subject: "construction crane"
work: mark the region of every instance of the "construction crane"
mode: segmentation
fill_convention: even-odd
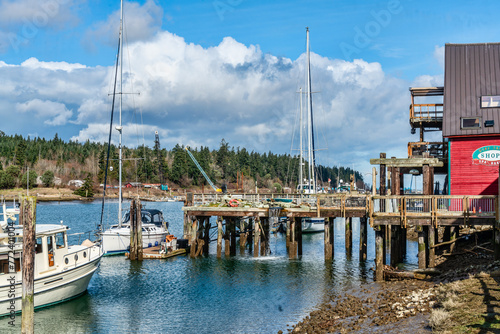
[[[185,148],[190,157],[202,174],[213,189],[217,192],[222,192],[222,189],[216,187],[212,181],[210,179],[198,162],[193,155],[188,149],[186,146]]]

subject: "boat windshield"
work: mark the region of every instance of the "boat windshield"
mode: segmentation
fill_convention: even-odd
[[[156,225],[161,226],[163,222],[163,217],[161,211],[143,211],[145,210],[141,211],[141,219],[143,224],[147,224],[151,223]],[[123,219],[123,223],[125,224],[129,224],[130,222],[130,212],[126,212]]]

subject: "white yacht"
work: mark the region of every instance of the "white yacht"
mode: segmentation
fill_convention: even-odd
[[[169,233],[168,230],[168,223],[164,221],[162,212],[154,209],[143,209],[141,211],[143,248],[158,246],[164,241]],[[128,251],[130,244],[130,216],[128,211],[124,216],[122,224],[117,224],[102,232],[101,237],[103,248],[105,255],[122,254]]]
[[[38,308],[62,302],[77,297],[86,291],[90,280],[98,267],[103,253],[99,246],[87,240],[80,245],[68,245],[67,233],[68,227],[61,224],[36,224],[34,283],[34,307]],[[23,228],[19,225],[14,225],[19,209],[15,208],[7,208],[3,202],[3,219],[0,223],[2,232],[0,234],[0,316],[14,314],[21,311],[22,283],[22,274],[21,269]]]

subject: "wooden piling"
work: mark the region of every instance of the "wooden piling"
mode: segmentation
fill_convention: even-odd
[[[350,251],[352,248],[352,218],[350,217],[346,217],[345,220],[345,246],[346,250]]]
[[[457,227],[453,226],[450,226],[450,241],[454,241],[449,245],[449,252],[452,253],[454,252],[456,244],[455,241],[457,238]]]
[[[259,217],[254,217],[253,222],[254,225],[253,228],[254,233],[253,238],[253,255],[254,257],[258,257],[259,255],[259,250],[260,230],[260,222]]]
[[[296,227],[297,223],[300,227],[300,218],[292,217],[291,219],[290,228],[290,232],[289,253],[289,259],[296,259],[297,257],[297,246],[296,235],[297,229]]]
[[[136,206],[136,239],[137,245],[136,243],[137,260],[142,261],[143,259],[143,249],[142,228],[142,213],[141,215],[142,206],[140,200],[136,200],[135,202]]]
[[[136,225],[135,202],[135,200],[132,200],[131,203],[130,210],[129,215],[130,213],[130,238],[129,255],[129,259],[132,260],[136,260],[137,249],[136,230],[137,226]]]
[[[21,196],[20,221],[23,227],[23,239],[22,262],[22,322],[21,329],[23,334],[30,334],[34,333],[34,277],[35,255],[36,223],[36,198],[29,196],[25,197]]]
[[[229,219],[230,225],[230,254],[231,256],[235,256],[236,254],[236,220],[235,218],[231,218]]]
[[[391,259],[390,263],[392,267],[396,267],[400,260],[399,249],[399,242],[398,238],[399,230],[399,226],[398,226],[392,225],[394,226],[390,226],[391,232],[391,241],[390,246],[391,244],[390,259]]]
[[[325,218],[324,235],[324,253],[325,261],[334,259],[333,258],[334,252],[334,237],[333,239],[334,231],[333,233],[334,229],[333,227],[334,223],[334,218],[332,217],[327,217],[329,218]]]
[[[375,273],[375,280],[378,281],[382,281],[384,280],[383,269],[383,255],[384,257],[383,246],[384,232],[380,225],[379,227],[375,227],[375,248],[376,258],[375,262],[376,266]]]
[[[435,241],[435,237],[436,231],[433,225],[427,227],[428,231],[428,267],[430,268],[434,268],[435,266],[435,247],[434,249]]]
[[[422,226],[418,226],[417,228],[418,234],[418,263],[419,269],[426,269],[427,267],[426,260],[426,256],[425,231]]]
[[[387,256],[387,231],[385,230],[389,229],[389,226],[385,225],[381,225],[380,228],[383,236],[382,241],[382,261],[383,265],[385,265],[387,264],[386,260]]]
[[[131,200],[130,215],[130,235],[129,260],[142,260],[142,228],[141,209],[141,205],[139,200]]]
[[[231,255],[230,240],[231,228],[230,223],[231,225],[231,219],[227,217],[224,217],[225,224],[226,228],[225,227],[224,242],[225,252],[225,256],[228,257]]]
[[[303,252],[302,233],[302,218],[297,218],[296,217],[297,221],[295,225],[296,231],[296,248],[298,256],[302,256]]]
[[[217,220],[217,226],[218,230],[217,239],[217,258],[221,258],[222,254],[222,244],[223,232],[222,221],[222,217],[218,217]]]
[[[290,247],[290,238],[291,222],[292,218],[288,218],[286,221],[286,249],[288,252],[288,248]]]
[[[240,237],[239,241],[240,247],[240,254],[243,255],[245,251],[247,240],[248,232],[246,232],[247,230],[245,219],[240,219],[240,224],[239,229],[240,227],[240,232],[239,237]]]
[[[367,257],[367,236],[368,230],[367,226],[368,226],[367,222],[367,218],[366,216],[364,217],[360,217],[360,239],[359,250],[360,254],[359,255],[359,259],[362,261],[366,261]]]
[[[210,254],[209,253],[210,233],[211,225],[210,221],[210,217],[205,217],[204,230],[203,238],[204,242],[203,253],[206,255]]]
[[[190,257],[193,258],[196,256],[197,244],[197,239],[198,223],[198,219],[195,219],[192,224],[191,236],[190,241]]]

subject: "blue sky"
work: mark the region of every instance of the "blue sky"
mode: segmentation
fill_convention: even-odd
[[[407,141],[418,141],[418,135],[411,136],[408,123],[409,87],[443,84],[443,47],[445,43],[499,42],[500,30],[497,15],[500,5],[497,1],[424,1],[406,0],[370,1],[260,1],[256,0],[156,1],[125,2],[127,48],[125,54],[126,89],[142,94],[127,97],[126,108],[136,110],[136,114],[124,115],[127,145],[134,145],[131,136],[143,132],[146,145],[153,146],[154,131],[159,131],[163,146],[170,148],[177,143],[217,148],[223,137],[231,145],[262,152],[289,153],[293,135],[296,131],[297,90],[302,86],[304,73],[305,27],[310,26],[313,86],[319,146],[329,149],[318,153],[320,164],[353,166],[363,172],[370,171],[369,160],[384,151],[390,156],[405,157]],[[8,134],[18,134],[52,138],[56,132],[65,140],[104,140],[109,124],[111,75],[116,53],[119,1],[51,0],[5,0],[0,2],[0,76],[4,84],[0,91],[0,116],[3,120],[0,129]],[[143,124],[132,129],[132,121],[141,118]]]

